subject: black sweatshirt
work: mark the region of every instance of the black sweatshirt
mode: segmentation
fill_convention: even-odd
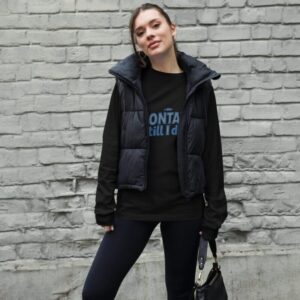
[[[149,113],[149,126],[150,146],[148,172],[148,185],[146,191],[141,191],[130,189],[119,189],[117,195],[117,203],[115,203],[114,195],[117,179],[118,162],[120,146],[121,115],[120,98],[115,84],[112,94],[104,129],[102,150],[98,174],[95,211],[97,225],[113,225],[114,214],[120,218],[155,221],[178,220],[185,220],[202,218],[204,209],[204,200],[202,194],[194,196],[192,199],[188,200],[181,195],[177,167],[177,149],[176,144],[179,121],[179,113],[184,105],[186,80],[184,73],[173,74],[157,71],[148,66],[142,73],[143,93],[147,102]],[[205,196],[211,201],[215,199],[226,201],[224,187],[222,152],[216,102],[213,92],[208,109],[208,118],[205,149],[203,155],[203,160],[207,184]],[[211,224],[202,230],[204,238],[210,239],[217,237],[218,229],[214,224],[213,215],[208,217],[212,217]]]

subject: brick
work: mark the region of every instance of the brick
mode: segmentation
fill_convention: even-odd
[[[294,137],[273,137],[269,136],[267,137],[250,137],[246,139],[244,138],[239,139],[235,137],[236,138],[230,139],[232,138],[226,138],[223,143],[223,154],[225,155],[226,153],[230,154],[240,152],[246,153],[244,154],[250,153],[269,152],[270,154],[275,153],[280,153],[290,151],[296,151],[297,147],[296,141]],[[233,128],[232,130],[231,134],[233,132]]]
[[[35,44],[39,44],[45,46],[62,46],[75,45],[76,43],[76,32],[74,29],[73,31],[69,30],[49,31],[33,30],[29,30],[27,33],[28,40],[32,43]]]
[[[2,116],[0,120],[0,133],[3,134],[20,134],[22,131],[22,129],[19,123],[19,116]]]
[[[291,72],[300,71],[300,58],[286,58],[284,59],[285,61],[287,66],[287,70]]]
[[[1,3],[0,1],[0,14],[1,16],[0,21],[0,28],[3,29],[9,29],[16,28],[16,25],[18,21],[18,15],[1,15]]]
[[[91,128],[87,129],[83,128],[85,129],[80,129],[79,132],[80,142],[83,144],[87,144],[102,143],[103,128],[98,129]]]
[[[247,73],[251,72],[251,63],[248,59],[244,58],[225,58],[223,59],[216,59],[211,61],[210,67],[223,74],[230,73]]]
[[[280,119],[283,112],[283,107],[278,105],[252,105],[250,106],[246,106],[242,107],[241,112],[243,119],[247,120],[251,119],[254,120],[276,120]]]
[[[50,130],[50,115],[39,114],[33,113],[29,113],[21,115],[20,120],[20,124],[22,128],[23,131],[33,131],[46,130]]]
[[[113,61],[118,60],[120,60],[124,58],[128,55],[128,53],[132,52],[133,54],[133,48],[131,44],[129,45],[120,45],[112,46],[111,49],[111,58]],[[104,71],[107,72],[108,70]]]
[[[298,136],[299,135],[300,121],[286,121],[282,122],[274,122],[273,125],[272,130],[274,135],[279,136],[285,135],[284,136],[294,135]]]
[[[293,31],[293,32],[295,38],[299,38],[300,36],[300,25],[297,25],[293,26],[287,26],[290,28],[291,27]]]
[[[60,10],[60,0],[29,0],[27,4],[27,9],[28,13],[58,13]]]
[[[251,35],[252,39],[269,39],[271,36],[272,26],[270,25],[260,24],[256,24],[251,27]]]
[[[89,51],[87,47],[68,47],[67,50],[67,61],[70,62],[87,62],[89,59]]]
[[[78,78],[79,78],[79,66],[75,64],[46,64],[48,65],[42,64],[34,64],[32,68],[32,77],[35,78],[57,79]]]
[[[279,245],[294,244],[299,244],[300,242],[300,240],[299,229],[280,229],[276,230],[272,233],[272,238],[275,243]]]
[[[289,89],[287,90],[278,90],[274,91],[274,102],[277,103],[284,103],[299,102],[299,91],[296,89]]]
[[[227,5],[230,7],[244,7],[246,4],[246,0],[227,0]]]
[[[66,163],[77,162],[77,160],[74,156],[74,154],[72,150],[68,148],[65,148],[61,147],[59,148],[44,148],[38,149],[38,158],[40,163],[45,164],[62,163]]]
[[[206,2],[207,7],[222,7],[226,5],[226,1],[224,0],[207,0],[207,4]]]
[[[240,19],[239,18],[239,10],[237,9],[227,8],[223,8],[219,10],[219,16],[221,25],[222,24],[235,24],[239,23]]]
[[[283,8],[279,7],[269,7],[263,9],[264,12],[261,16],[260,14],[259,21],[262,23],[281,23],[282,21],[282,16]]]
[[[294,7],[287,7],[283,8],[283,10],[282,19],[283,23],[288,24],[295,23],[299,23],[300,7],[298,6]]]
[[[217,43],[211,43],[207,42],[202,45],[199,45],[199,52],[198,52],[200,57],[218,57],[219,55],[219,47]]]
[[[283,119],[300,119],[300,104],[287,104],[285,105],[284,106],[284,111],[282,115]]]
[[[21,28],[36,29],[46,29],[48,24],[48,17],[45,13],[45,15],[19,15],[18,21],[17,21],[13,27],[14,28],[18,28],[23,29]]]
[[[286,4],[286,0],[248,0],[248,5],[253,6],[269,6],[280,5],[280,4],[284,5]]]
[[[66,13],[67,14],[62,14],[50,15],[49,18],[48,29],[62,29],[67,28],[78,29],[82,30],[83,29],[87,29],[102,28],[109,27],[110,23],[110,16],[105,13],[78,13],[74,14]]]
[[[247,235],[247,242],[251,244],[257,244],[268,245],[272,243],[271,234],[271,232],[267,231],[257,231],[255,230],[251,232]]]
[[[248,231],[252,231],[253,227],[250,221],[244,218],[231,218],[230,221],[228,220],[222,225],[222,229],[226,232],[227,231]]]
[[[271,135],[272,131],[272,124],[271,122],[267,122],[253,123],[251,122],[249,125],[249,135],[252,136],[260,137],[261,136],[267,136]]]
[[[207,38],[207,28],[202,27],[192,28],[194,27],[191,27],[187,28],[181,28],[177,30],[176,39],[178,41],[197,41],[206,40]]]
[[[8,149],[0,149],[0,167],[5,167],[17,165],[17,152],[16,150]]]
[[[90,63],[86,64],[81,64],[81,78],[87,79],[88,78],[95,78],[104,77],[108,75],[108,70],[111,66],[111,64],[99,63]]]
[[[255,56],[262,55],[266,56],[271,54],[272,50],[272,45],[267,41],[244,41],[242,42],[241,43],[241,52],[242,56]]]
[[[165,0],[164,3],[167,7],[172,8],[170,7],[177,8],[182,8],[187,7],[192,8],[190,7],[196,8],[200,8],[205,7],[205,1],[203,0],[169,0]],[[123,0],[121,0],[121,2],[126,2]]]
[[[287,183],[283,184],[279,183],[280,184],[259,185],[254,188],[255,198],[258,200],[265,200],[273,202],[274,201],[284,201],[284,203],[290,203],[288,202],[294,203],[293,200],[299,198],[300,193],[299,192],[298,184],[296,183]],[[280,139],[285,139],[287,140],[289,138],[282,138]],[[279,151],[277,150],[279,154],[280,150]],[[280,143],[279,146],[281,146]],[[275,138],[278,139],[280,138]]]
[[[101,79],[94,79],[90,80],[90,91],[95,93],[99,93],[103,94],[108,93],[111,91],[114,84],[114,80],[109,79],[105,78]]]
[[[67,82],[65,81],[57,81],[49,80],[41,79],[43,80],[35,79],[30,82],[24,84],[20,84],[19,86],[24,92],[24,93],[37,95],[38,94],[54,94],[58,95],[63,94],[67,94],[68,90],[67,89]]]
[[[59,1],[61,2],[61,11],[64,12],[75,12],[75,0],[63,0]]]
[[[299,55],[300,47],[300,41],[294,40],[288,40],[286,41],[273,41],[273,55],[278,56],[297,56]]]
[[[240,77],[240,87],[245,88],[251,88],[272,89],[278,89],[282,87],[283,83],[283,79],[281,74],[241,74]]]
[[[121,31],[117,29],[97,29],[99,30],[94,29],[94,30],[83,31],[79,31],[78,36],[78,44],[81,45],[92,45],[99,44],[103,45],[108,44],[120,44],[121,42]]]
[[[119,10],[119,1],[117,0],[104,0],[100,1],[96,0],[77,0],[77,7],[76,7],[78,11],[114,11]]]
[[[176,25],[180,26],[185,25],[196,25],[197,21],[196,14],[195,10],[182,9],[177,11],[176,10],[175,21]]]
[[[245,137],[249,136],[249,125],[248,123],[238,122],[228,122],[220,124],[221,137]]]
[[[104,126],[105,124],[105,123],[107,116],[107,111],[99,111],[92,114],[94,115],[92,115],[93,121],[93,125],[98,126]]]
[[[132,14],[123,12],[121,13],[112,13],[110,17],[111,20],[111,24],[112,28],[120,28],[124,27],[129,26],[129,24],[131,15]]]
[[[232,26],[234,25],[217,25],[219,26],[215,26],[209,27],[208,31],[210,39],[214,41],[215,40],[221,40],[219,41],[226,40],[246,40],[250,39],[250,27],[246,25]]]
[[[0,46],[12,46],[24,44],[29,44],[29,40],[27,36],[26,37],[26,32],[23,30],[1,30],[0,33]]]
[[[259,22],[261,15],[264,13],[262,9],[260,8],[244,7],[246,8],[241,9],[240,12],[240,19],[242,23],[254,23],[254,24]]]
[[[246,104],[250,102],[250,95],[249,91],[243,90],[235,90],[231,91],[216,91],[215,93],[218,105],[227,104],[225,105],[236,104]]]
[[[110,46],[91,46],[89,49],[89,53],[90,61],[107,61],[111,59],[110,48]],[[119,47],[121,46],[117,46],[115,47]],[[114,47],[113,45],[112,47]]]
[[[197,13],[197,19],[200,25],[201,24],[217,24],[218,20],[218,13],[217,9],[210,9],[204,8],[206,9],[199,10]]]
[[[79,95],[86,94],[90,92],[89,84],[89,80],[79,79],[77,80],[69,80],[69,92],[74,95]]]
[[[291,39],[293,36],[293,28],[291,26],[283,25],[275,25],[275,23],[272,27],[272,38],[279,39]]]
[[[7,1],[7,6],[10,12],[13,13],[26,13],[27,11],[28,0],[11,0]]]
[[[17,101],[15,100],[4,100],[0,98],[1,99],[0,114],[3,115],[7,115],[9,116],[14,114],[15,113],[15,109]]]
[[[236,56],[240,56],[241,50],[241,46],[240,42],[221,42],[220,45],[220,52],[222,57]]]
[[[80,146],[75,148],[75,153],[76,157],[79,157],[85,159],[94,159],[94,152],[92,148],[88,146],[84,147],[85,146]],[[85,166],[83,165],[78,165],[82,167],[81,174],[78,174],[78,176],[82,176],[83,173],[85,173]]]
[[[91,127],[92,124],[91,119],[91,114],[87,112],[84,112],[80,113],[71,113],[70,116],[70,121],[72,126],[76,128],[87,127]]]
[[[18,68],[18,66],[16,65],[10,64],[12,65],[7,64],[5,65],[1,65],[0,68],[0,81],[5,82],[7,82],[15,80],[16,75]]]
[[[255,104],[266,103],[272,103],[273,101],[273,91],[264,90],[256,89],[251,91],[251,103]]]
[[[224,121],[230,121],[239,120],[240,118],[240,112],[241,108],[239,106],[225,105],[227,106],[222,106],[222,107],[218,109],[218,113],[220,110],[219,116],[219,120]]]
[[[68,114],[63,114],[61,113],[57,114],[53,113],[51,114],[50,115],[50,126],[51,130],[65,130],[70,128],[70,124]]]

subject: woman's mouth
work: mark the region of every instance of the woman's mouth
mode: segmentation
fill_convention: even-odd
[[[158,47],[160,42],[158,41],[153,43],[149,46],[150,49],[154,49],[154,48]]]

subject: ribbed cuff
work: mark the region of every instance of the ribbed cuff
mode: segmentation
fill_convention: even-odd
[[[95,214],[96,223],[99,225],[105,226],[109,226],[113,225],[114,221],[114,213],[109,215],[104,216],[97,214]]]

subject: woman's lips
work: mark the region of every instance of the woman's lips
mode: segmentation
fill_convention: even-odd
[[[157,42],[156,42],[150,45],[149,48],[151,49],[155,48],[159,45],[159,41]]]

